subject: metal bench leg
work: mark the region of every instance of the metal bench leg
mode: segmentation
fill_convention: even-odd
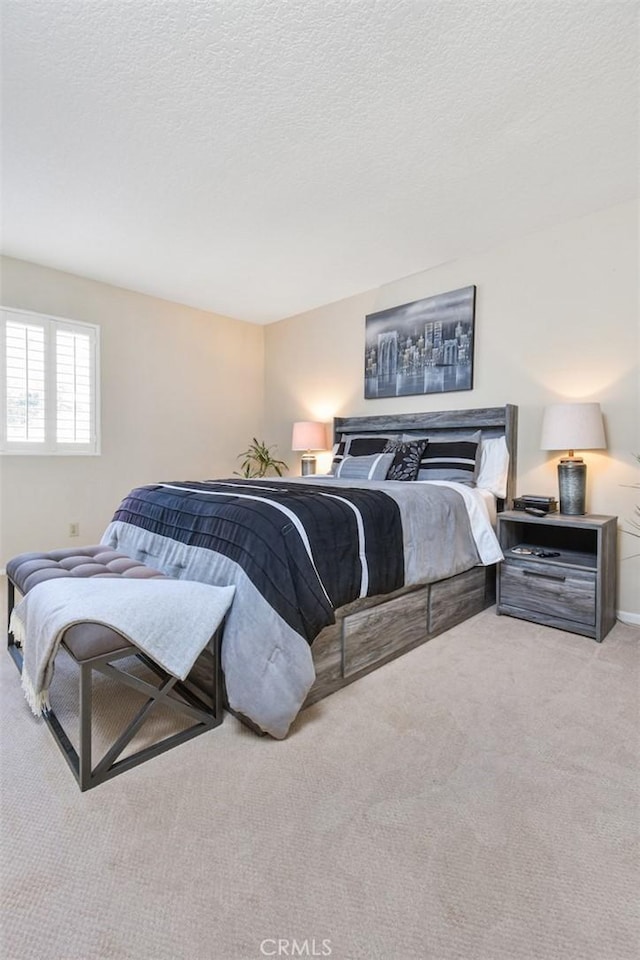
[[[7,623],[7,649],[20,673],[22,671],[23,657],[20,648],[16,645],[14,635],[9,631],[9,626],[11,615],[15,605],[15,585],[11,579],[7,575],[7,583],[8,587],[7,596],[7,612],[8,616]]]
[[[79,679],[79,784],[82,791],[88,789],[92,784],[92,668],[90,663],[81,663]]]
[[[80,662],[67,650],[72,660],[79,668],[79,750],[75,749],[52,708],[43,711],[43,718],[83,792],[179,744],[219,725],[223,719],[221,655],[222,625],[211,640],[212,660],[209,694],[202,699],[139,651],[137,657],[148,665],[162,682],[156,686],[118,669],[114,665],[118,660],[136,655],[130,648],[112,652]],[[92,770],[92,721],[93,707],[92,686],[94,669],[124,685],[149,697],[127,726]],[[158,704],[164,704],[175,712],[189,716],[193,722],[191,726],[152,744],[122,759],[117,759],[151,712]],[[8,633],[8,648],[18,668],[22,669],[22,655],[12,635]],[[9,579],[9,614],[15,602],[15,585]]]
[[[7,612],[7,629],[8,637],[11,636],[9,629],[9,625],[13,609],[15,605],[15,586],[9,577],[7,577],[8,589]]]

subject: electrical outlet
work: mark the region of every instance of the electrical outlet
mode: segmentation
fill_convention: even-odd
[[[75,537],[79,536],[79,523],[69,523],[69,537]]]

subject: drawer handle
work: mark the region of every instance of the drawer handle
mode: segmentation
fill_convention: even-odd
[[[547,579],[563,582],[566,580],[566,576],[562,575],[557,575],[546,573],[527,570],[523,570],[525,576],[537,577]]]

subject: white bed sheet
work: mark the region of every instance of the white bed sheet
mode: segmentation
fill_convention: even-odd
[[[487,509],[492,527],[495,529],[497,522],[497,498],[492,492],[486,489],[475,487],[476,491],[482,498]]]

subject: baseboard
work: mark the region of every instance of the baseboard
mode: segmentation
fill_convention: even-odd
[[[617,619],[624,623],[632,625],[640,625],[640,614],[636,614],[620,610],[616,612]]]

